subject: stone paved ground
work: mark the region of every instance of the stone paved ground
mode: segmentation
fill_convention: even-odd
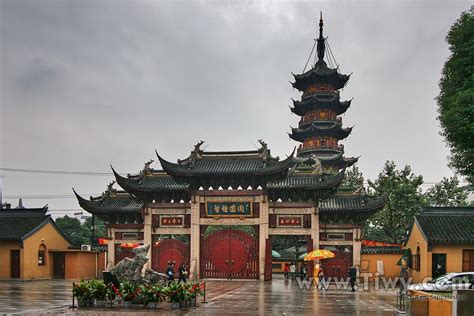
[[[170,315],[186,314],[201,315],[306,315],[310,314],[327,315],[395,315],[396,291],[360,291],[354,292],[337,290],[333,286],[324,292],[312,290],[300,290],[296,282],[286,282],[277,277],[274,281],[265,283],[254,281],[207,281],[207,304],[201,304],[196,308],[190,308],[186,310],[172,311],[168,303],[164,303],[159,309],[151,310],[131,308],[125,309],[116,307],[98,310],[86,309],[72,310],[67,307],[71,304],[71,282],[61,281],[34,281],[30,282],[12,281],[0,281],[0,314],[45,315],[124,315],[132,313],[139,315],[147,315],[151,314]]]

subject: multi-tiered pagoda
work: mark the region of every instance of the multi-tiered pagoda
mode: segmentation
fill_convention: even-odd
[[[343,88],[349,79],[349,75],[340,74],[337,68],[331,69],[324,60],[326,49],[326,40],[323,36],[323,22],[322,17],[319,24],[319,37],[317,41],[317,61],[312,68],[302,74],[294,75],[295,82],[291,85],[303,93],[300,101],[293,100],[292,112],[301,117],[298,128],[293,128],[289,135],[291,139],[302,143],[298,150],[298,157],[314,157],[321,161],[323,174],[331,174],[338,173],[340,169],[352,166],[359,158],[344,158],[344,146],[338,143],[351,133],[352,127],[344,129],[340,115],[346,112],[352,101],[341,101],[339,90]]]
[[[317,61],[309,71],[295,77],[294,87],[303,92],[301,101],[295,101],[292,111],[302,117],[298,128],[292,129],[291,138],[302,143],[295,157],[293,152],[284,159],[272,156],[266,142],[259,140],[261,146],[258,150],[240,151],[205,151],[201,149],[202,141],[196,144],[188,157],[172,162],[155,153],[162,169],[153,169],[150,160],[139,173],[124,176],[113,169],[115,181],[122,189],[114,189],[113,182],[101,196],[84,199],[76,193],[80,206],[87,211],[105,220],[109,233],[108,262],[112,265],[131,253],[127,246],[131,244],[150,244],[151,268],[164,272],[169,262],[188,263],[192,277],[262,279],[271,279],[272,267],[272,240],[275,235],[298,236],[307,241],[307,250],[323,248],[335,251],[336,258],[325,261],[327,276],[344,276],[349,265],[360,265],[361,229],[367,218],[385,205],[386,197],[370,198],[357,188],[339,188],[347,168],[356,162],[358,158],[345,158],[343,147],[338,142],[349,135],[351,128],[343,128],[340,115],[348,109],[350,101],[340,102],[339,91],[348,82],[349,76],[340,74],[337,68],[329,68],[324,60],[327,48],[320,20],[320,37],[317,41]]]

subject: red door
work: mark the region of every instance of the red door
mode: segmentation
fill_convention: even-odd
[[[201,276],[205,278],[245,279],[258,279],[258,246],[256,238],[240,230],[226,229],[212,233],[201,242]]]
[[[340,279],[344,279],[348,277],[348,271],[352,263],[352,253],[349,253],[341,251],[337,251],[331,250],[336,256],[334,258],[321,260],[321,265],[323,269],[325,277],[331,277]]]
[[[189,270],[190,257],[189,254],[189,244],[177,239],[170,238],[166,238],[159,241],[160,242],[153,243],[152,252],[152,269],[158,272],[165,273],[169,263],[173,262],[174,264],[175,275],[179,267],[183,262],[187,265]]]

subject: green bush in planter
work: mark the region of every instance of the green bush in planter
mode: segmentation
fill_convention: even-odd
[[[176,282],[171,282],[166,288],[166,292],[168,295],[170,302],[174,303],[178,303],[185,300],[185,290],[181,284]]]
[[[83,280],[82,281],[73,285],[73,294],[77,299],[78,300],[78,304],[82,306],[90,305],[92,300],[94,299],[94,294],[93,290],[90,285],[89,281]]]
[[[159,303],[165,301],[167,297],[167,293],[166,288],[160,285],[143,285],[141,286],[140,287],[140,296],[142,297],[143,301],[145,304],[150,303]]]
[[[93,279],[88,282],[90,290],[91,290],[93,298],[99,301],[105,301],[107,298],[111,293],[111,289],[105,284],[101,280]]]
[[[118,291],[119,296],[124,300],[122,301],[132,301],[138,296],[139,290],[138,286],[134,283],[125,281],[121,283],[119,288]]]

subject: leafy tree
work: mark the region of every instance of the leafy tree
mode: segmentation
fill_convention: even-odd
[[[82,244],[92,244],[92,217],[87,217],[83,223],[77,218],[66,216],[58,218],[55,221],[58,226],[69,238],[74,246],[79,246]],[[95,216],[95,238],[103,237],[103,238],[107,237],[107,232],[104,221]],[[96,243],[97,238],[94,242]]]
[[[453,168],[460,174],[467,177],[471,184],[474,183],[474,70],[474,17],[472,13],[464,12],[451,28],[446,38],[452,53],[444,66],[440,82],[440,93],[437,98],[439,115],[438,118],[441,124],[442,129],[441,134],[445,139],[450,148],[451,152],[449,165]]]
[[[359,188],[364,186],[364,178],[362,172],[359,171],[358,166],[354,165],[346,171],[344,179],[343,178],[342,186],[345,187]]]
[[[457,177],[452,177],[450,178],[443,178],[441,182],[428,189],[425,194],[427,202],[431,206],[468,206],[467,198],[469,193],[459,186],[459,181]]]
[[[84,237],[83,234],[84,233],[81,227],[81,223],[79,219],[74,217],[69,217],[67,214],[63,217],[57,218],[55,221],[58,227],[68,236],[74,246],[82,245]]]
[[[420,188],[423,182],[423,177],[413,174],[410,166],[406,166],[402,169],[398,170],[396,164],[392,161],[387,161],[375,182],[369,181],[369,190],[371,194],[380,195],[384,193],[388,194],[388,201],[384,208],[370,218],[365,228],[366,238],[396,243],[401,243],[413,219],[413,217],[420,207],[425,206],[425,200]]]

